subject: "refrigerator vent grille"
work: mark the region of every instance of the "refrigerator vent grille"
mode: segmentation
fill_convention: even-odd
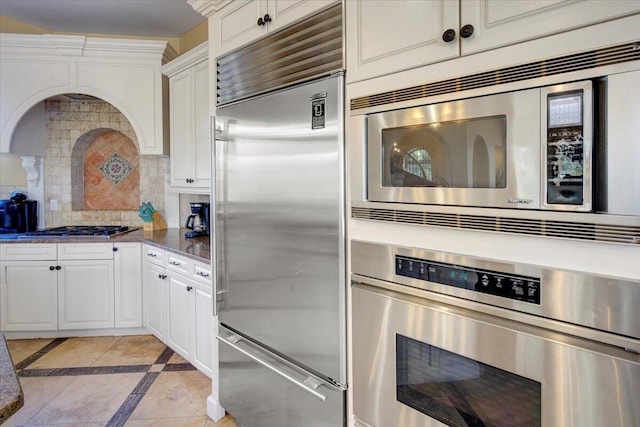
[[[541,77],[582,70],[621,63],[640,59],[640,42],[626,44],[539,61],[491,71],[410,87],[352,99],[350,105],[350,110],[355,110],[413,100],[432,96],[458,92]]]
[[[634,244],[640,244],[640,226],[624,225],[613,225],[559,221],[540,219],[515,218],[418,211],[410,211],[391,209],[352,207],[352,217],[358,219],[430,226],[526,235],[619,243]]]
[[[223,105],[278,88],[343,69],[342,35],[343,31],[342,16],[342,8],[339,4],[304,20],[277,32],[245,47],[217,58],[217,105]]]

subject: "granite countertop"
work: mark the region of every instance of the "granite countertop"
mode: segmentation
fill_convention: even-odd
[[[7,239],[7,238],[0,240],[0,243],[107,243],[130,242],[141,242],[160,247],[167,250],[192,258],[198,261],[210,264],[210,240],[209,236],[190,238],[185,238],[185,232],[189,230],[182,228],[171,228],[167,229],[146,232],[141,229],[136,230],[114,237],[109,238],[105,237],[66,237],[62,238],[48,237],[27,238],[26,236],[19,238]]]
[[[0,334],[0,424],[2,424],[20,409],[24,404],[24,396],[19,382],[17,378],[13,363],[7,348],[4,335]]]
[[[208,236],[204,237],[186,238],[185,233],[188,229],[168,228],[170,229],[158,230],[151,232],[143,232],[141,242],[159,247],[195,259],[195,260],[210,264],[211,260],[210,249],[210,239]]]

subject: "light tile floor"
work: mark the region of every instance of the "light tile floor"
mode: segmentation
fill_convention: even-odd
[[[190,426],[209,427],[236,427],[233,418],[228,415],[216,423],[206,416],[206,400],[211,391],[211,381],[182,358],[154,337],[145,335],[141,336],[13,340],[8,340],[7,344],[25,395],[25,405],[15,416],[15,426],[113,427],[118,426],[143,427],[147,426],[172,427]]]

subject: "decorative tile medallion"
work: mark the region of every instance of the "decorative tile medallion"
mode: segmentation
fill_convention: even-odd
[[[116,153],[115,153],[105,161],[99,168],[103,175],[115,185],[119,185],[123,180],[133,172],[134,168],[129,162]]]

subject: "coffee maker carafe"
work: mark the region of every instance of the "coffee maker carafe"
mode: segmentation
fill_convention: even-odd
[[[190,230],[185,233],[186,238],[204,236],[209,236],[210,203],[198,202],[196,203],[190,203],[191,215],[188,216],[184,227]]]

